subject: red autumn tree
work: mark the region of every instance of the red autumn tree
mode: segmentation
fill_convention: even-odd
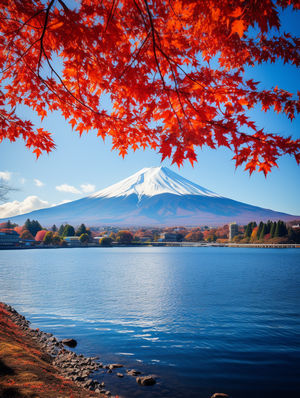
[[[42,230],[38,231],[35,237],[35,240],[39,242],[41,242],[45,239],[44,238],[48,231],[46,230]]]
[[[38,157],[42,151],[51,151],[55,146],[50,133],[41,128],[35,129],[31,121],[21,119],[17,113],[17,105],[29,105],[42,119],[50,112],[58,110],[80,135],[85,131],[93,130],[101,137],[111,136],[113,145],[123,157],[129,148],[150,147],[159,151],[163,158],[169,157],[180,166],[185,158],[193,163],[196,159],[196,148],[206,146],[213,148],[224,146],[232,149],[237,167],[243,163],[251,174],[256,169],[267,174],[281,155],[290,154],[300,163],[300,141],[265,131],[247,116],[247,110],[259,105],[264,112],[272,108],[278,113],[283,112],[292,120],[300,108],[299,99],[295,95],[277,87],[268,90],[260,87],[259,83],[245,77],[245,68],[265,62],[274,62],[279,59],[286,63],[299,66],[300,39],[280,30],[279,8],[300,9],[299,0],[172,0],[82,0],[77,3],[66,0],[2,0],[0,12],[0,140],[6,138],[12,141],[22,138]],[[110,99],[111,108],[103,105],[104,97]]]
[[[16,231],[20,236],[24,230],[24,226],[18,226],[13,229]]]

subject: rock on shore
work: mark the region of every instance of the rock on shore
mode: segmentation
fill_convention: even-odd
[[[107,369],[107,373],[112,373],[116,369],[124,368],[122,364],[116,363],[103,365],[96,357],[89,358],[78,354],[65,348],[65,346],[74,347],[78,344],[73,338],[60,340],[50,333],[46,333],[37,329],[30,328],[30,322],[21,315],[12,307],[4,303],[0,303],[0,322],[1,316],[6,315],[7,321],[11,321],[10,329],[15,328],[18,330],[18,334],[22,344],[22,340],[26,341],[32,351],[38,348],[42,357],[47,360],[47,363],[54,366],[50,372],[57,372],[59,376],[70,383],[79,388],[85,389],[84,393],[80,393],[80,397],[90,397],[98,396],[110,396],[111,392],[105,389],[105,383],[91,378],[92,373],[102,369]],[[124,378],[124,376],[137,376],[142,372],[132,369],[126,369],[125,373],[116,372],[116,375],[120,378]],[[152,386],[156,382],[151,376],[143,376],[139,384]],[[2,360],[0,355],[0,365],[2,366]],[[75,393],[73,397],[78,397]],[[35,347],[32,347],[32,342]]]
[[[37,329],[30,329],[28,321],[11,307],[0,302],[0,397],[5,397],[9,398],[14,397],[24,398],[30,397],[51,398],[56,397],[93,398],[105,396],[94,391],[90,390],[84,388],[83,384],[77,383],[63,376],[61,369],[53,365],[54,358],[58,358],[58,354],[63,348],[62,344],[55,337],[48,333],[44,333]]]
[[[61,341],[50,333],[46,333],[29,327],[30,322],[9,305],[0,302],[0,397],[22,397],[37,396],[41,398],[66,397],[82,398],[93,397],[104,397],[111,396],[111,392],[105,389],[105,383],[91,378],[92,373],[101,369],[111,373],[117,369],[116,376],[122,379],[126,377],[136,377],[136,383],[144,387],[156,385],[156,378],[151,375],[143,375],[136,369],[122,369],[124,365],[117,363],[103,365],[97,357],[85,357],[65,348],[66,340]],[[230,398],[226,393],[215,393],[210,398]],[[75,341],[74,339],[67,339],[73,345]]]

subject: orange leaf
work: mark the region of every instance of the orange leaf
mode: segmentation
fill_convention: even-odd
[[[235,20],[232,24],[231,31],[231,35],[235,33],[239,33],[238,34],[241,39],[243,35],[245,30],[246,30],[246,26],[244,20],[238,19],[240,20]]]

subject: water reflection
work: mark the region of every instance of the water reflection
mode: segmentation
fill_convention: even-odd
[[[140,366],[145,373],[159,373],[161,377],[157,386],[149,392],[138,390],[135,383],[128,387],[128,397],[140,396],[144,398],[152,397],[209,396],[217,390],[225,391],[236,397],[280,397],[300,391],[296,370],[300,362],[299,270],[300,258],[298,250],[277,250],[209,248],[126,248],[122,249],[79,249],[4,251],[0,252],[0,299],[9,303],[30,317],[34,325],[63,337],[77,337],[80,350],[92,355],[100,355],[108,361],[126,361],[128,367]],[[119,388],[122,392],[122,382],[113,380],[111,388]]]

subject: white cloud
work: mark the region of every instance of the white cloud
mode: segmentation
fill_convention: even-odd
[[[34,179],[35,184],[37,187],[41,187],[45,185],[44,183],[37,179]]]
[[[20,180],[21,184],[25,184],[26,180],[25,178],[21,178]]]
[[[66,200],[62,200],[61,202],[54,204],[51,205],[51,207],[53,207],[63,204],[71,202],[71,200],[64,199]]]
[[[58,186],[56,186],[56,190],[63,192],[67,192],[75,194],[79,194],[81,193],[78,189],[73,186],[66,184],[62,184]]]
[[[0,179],[4,180],[5,181],[9,181],[11,179],[12,173],[7,171],[0,171]]]
[[[8,202],[4,204],[0,205],[0,218],[4,218],[11,217],[22,214],[30,212],[34,210],[45,208],[50,206],[48,202],[43,200],[36,196],[28,196],[22,201],[16,201]]]
[[[94,192],[96,187],[95,186],[95,185],[87,183],[85,184],[81,184],[80,186],[82,190],[83,193],[89,193]]]

